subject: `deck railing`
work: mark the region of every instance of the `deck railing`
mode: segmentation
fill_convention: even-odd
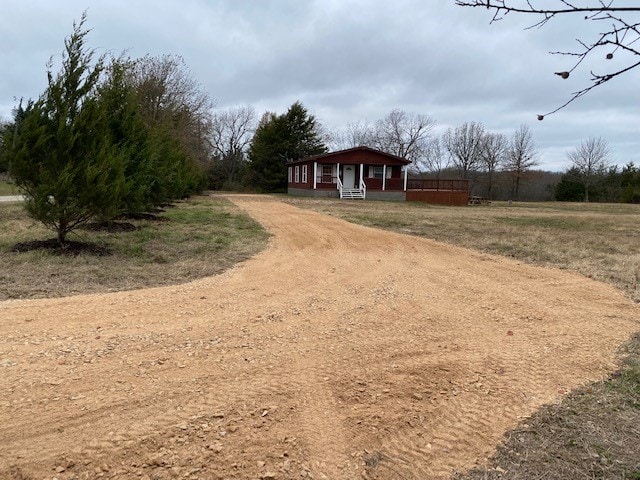
[[[448,191],[469,191],[469,180],[457,179],[408,179],[407,184],[407,190],[425,190]]]

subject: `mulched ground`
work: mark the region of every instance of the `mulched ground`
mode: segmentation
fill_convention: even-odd
[[[109,222],[94,222],[86,224],[82,228],[86,230],[93,231],[107,232],[112,233],[125,232],[129,232],[138,230],[140,228],[128,222],[107,221]]]
[[[75,241],[67,241],[64,245],[60,245],[56,239],[51,239],[47,240],[38,240],[18,243],[9,250],[15,252],[24,252],[36,250],[47,250],[55,254],[62,255],[75,256],[83,254],[98,256],[106,256],[111,255],[111,251],[107,248],[102,246],[90,243]]]
[[[131,213],[124,216],[123,218],[134,220],[141,220],[160,221],[158,222],[165,221],[169,221],[169,218],[159,216],[154,213]],[[158,209],[157,212],[161,213],[165,210]]]

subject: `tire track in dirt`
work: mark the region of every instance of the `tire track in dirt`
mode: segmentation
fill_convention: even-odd
[[[433,450],[440,450],[439,454],[447,456],[455,448],[477,449],[479,443],[486,445],[484,454],[490,453],[490,449],[493,442],[477,430],[485,430],[502,424],[506,430],[509,424],[513,424],[522,413],[526,397],[534,393],[540,384],[554,377],[553,372],[529,358],[523,360],[521,352],[508,351],[506,355],[501,355],[497,363],[518,370],[517,388],[511,388],[507,385],[497,385],[500,394],[506,390],[518,390],[510,394],[519,405],[497,409],[490,388],[484,393],[467,392],[450,401],[433,416],[439,420],[427,428],[434,440],[428,444],[427,450],[414,448],[419,442],[402,429],[396,434],[382,442],[389,445],[388,449],[382,448],[379,459],[374,463],[378,465],[390,460],[395,463],[391,473],[402,478],[420,478],[444,476],[457,466],[455,457],[449,465],[447,461],[438,469],[421,470],[417,465],[432,463],[428,460],[434,456]],[[487,279],[480,274],[473,278],[475,272],[464,271],[462,275],[452,275],[457,284],[450,283],[449,287],[456,287],[465,293],[464,298],[468,298],[469,291],[482,292],[482,283]],[[547,303],[550,299],[541,297],[539,303],[548,310]],[[515,286],[506,282],[495,281],[505,289]],[[494,372],[504,376],[504,366],[498,366]],[[468,436],[464,439],[460,438],[460,431],[466,432]],[[519,394],[523,397],[521,402],[516,398]],[[529,278],[536,279],[535,275],[529,273]],[[593,297],[588,296],[585,300],[593,301]],[[557,282],[566,285],[574,282]],[[464,332],[460,332],[460,338],[464,338]],[[537,406],[542,401],[538,400],[534,402]],[[442,271],[443,278],[448,272]],[[494,259],[487,257],[485,261]],[[566,304],[566,300],[558,303]]]
[[[570,273],[530,266],[425,240],[361,227],[262,197],[234,195],[233,200],[274,233],[269,249],[222,275],[179,286],[62,299],[0,302],[0,439],[0,476],[17,468],[26,475],[45,477],[61,464],[70,465],[57,478],[129,478],[142,475],[211,478],[441,478],[486,458],[507,428],[565,390],[602,375],[613,366],[615,348],[638,328],[638,308],[613,289]]]

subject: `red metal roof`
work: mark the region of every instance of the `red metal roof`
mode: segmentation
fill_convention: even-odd
[[[384,163],[391,165],[409,165],[411,162],[401,157],[368,147],[364,146],[351,148],[312,156],[311,156],[296,160],[287,163],[287,165],[292,165],[316,161],[321,161],[326,164],[351,163],[348,159],[356,155],[372,155],[378,157],[384,157],[386,161]],[[366,162],[356,162],[359,163],[368,163]]]

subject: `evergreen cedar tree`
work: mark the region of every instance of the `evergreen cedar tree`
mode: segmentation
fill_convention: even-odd
[[[104,68],[102,57],[91,67],[93,52],[85,50],[84,41],[87,31],[82,29],[85,18],[79,24],[74,26],[73,34],[66,40],[61,72],[56,75],[48,70],[48,86],[38,100],[28,102],[25,108],[19,107],[16,117],[16,130],[10,141],[10,172],[16,183],[27,195],[25,206],[31,216],[56,231],[58,243],[64,244],[68,233],[97,215],[111,215],[117,207],[124,185],[123,162],[114,152],[112,144],[104,141],[101,106],[92,95]]]
[[[8,131],[10,127],[10,123],[0,123],[0,174],[7,173],[8,169],[7,147],[5,143],[6,139],[9,135]]]
[[[598,202],[607,202],[640,203],[640,170],[632,161],[619,171],[613,166],[609,170],[600,172],[588,184],[589,191],[588,200]],[[586,184],[583,177],[583,173],[576,167],[571,167],[562,177],[560,181],[555,185],[554,192],[556,201],[566,201],[577,202],[584,201],[586,197]]]
[[[267,192],[282,192],[287,190],[287,162],[327,152],[327,148],[320,137],[319,128],[313,115],[309,115],[308,111],[300,102],[296,102],[283,115],[276,115],[272,113],[266,113],[261,120],[255,133],[249,152],[249,165],[254,184],[261,190]]]
[[[11,177],[26,196],[25,207],[30,216],[56,231],[58,243],[64,247],[69,232],[91,220],[107,221],[125,213],[139,213],[159,204],[189,195],[204,187],[205,176],[176,136],[169,120],[152,122],[141,114],[141,97],[128,79],[133,63],[115,59],[106,67],[104,56],[93,62],[94,51],[85,49],[85,38],[88,32],[82,28],[86,19],[84,14],[81,22],[74,26],[73,34],[65,41],[61,72],[54,74],[48,70],[48,87],[38,99],[16,109],[13,124],[5,128],[3,137],[4,155]]]

